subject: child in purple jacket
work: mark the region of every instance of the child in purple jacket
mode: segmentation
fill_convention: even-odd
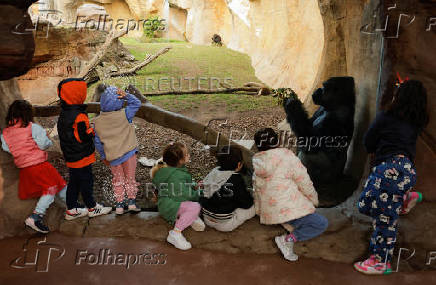
[[[97,92],[101,92],[100,104],[101,112],[94,122],[95,136],[95,146],[106,165],[110,166],[113,176],[112,180],[116,202],[116,214],[120,215],[124,213],[125,201],[126,195],[128,199],[128,210],[132,212],[138,212],[142,210],[136,205],[136,198],[138,187],[135,177],[137,161],[136,155],[137,151],[137,141],[135,133],[135,128],[132,122],[133,118],[141,105],[141,101],[133,95],[125,92],[113,86],[99,85]],[[125,101],[127,101],[127,106],[123,108]]]

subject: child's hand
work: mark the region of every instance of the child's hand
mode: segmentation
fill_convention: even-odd
[[[118,98],[119,99],[123,99],[127,96],[126,95],[125,91],[124,91],[120,89],[118,89],[117,94],[119,95]]]
[[[204,186],[202,179],[201,181],[199,181],[195,187],[195,190],[203,189],[203,185]]]
[[[110,166],[110,162],[108,160],[104,159],[103,162],[106,166]]]
[[[157,204],[158,200],[158,195],[154,192],[153,191],[152,196],[150,200],[152,202],[156,204]]]

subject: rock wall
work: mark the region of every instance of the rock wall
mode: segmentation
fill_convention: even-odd
[[[29,69],[35,48],[32,33],[25,30],[31,26],[30,18],[26,11],[26,5],[19,6],[7,5],[8,2],[14,3],[11,1],[6,1],[5,5],[2,5],[0,13],[0,27],[2,27],[0,31],[0,80],[5,80],[10,78],[13,76],[24,74]],[[20,2],[19,0],[15,4]]]
[[[57,100],[57,86],[60,81],[68,77],[75,77],[78,73],[85,62],[90,60],[101,45],[105,42],[107,33],[103,31],[75,30],[74,28],[61,28],[58,27],[50,29],[48,37],[36,37],[36,50],[32,62],[32,66],[27,73],[17,78],[17,82],[24,99],[29,100],[32,104],[41,105],[45,105],[53,102]],[[134,59],[117,39],[112,44],[107,54],[103,59],[102,64],[97,68],[108,69],[116,71],[122,68],[129,67]]]
[[[323,49],[324,41],[324,28],[317,1],[313,0],[304,1],[290,0],[267,1],[263,0],[250,1],[244,0],[170,0],[170,5],[186,11],[187,18],[185,30],[186,38],[191,42],[204,45],[210,45],[212,36],[217,33],[222,37],[224,44],[231,49],[246,53],[250,56],[258,78],[273,88],[284,87],[293,87],[302,98],[311,91],[315,80]],[[169,29],[176,29],[180,30],[180,26],[175,27],[170,25]]]

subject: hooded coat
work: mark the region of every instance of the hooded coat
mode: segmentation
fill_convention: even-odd
[[[306,216],[315,212],[315,208],[318,204],[318,195],[308,174],[306,169],[298,158],[293,152],[285,148],[276,148],[270,150],[256,153],[253,157],[253,164],[254,170],[253,181],[256,213],[260,216],[260,222],[264,224],[280,224]]]
[[[127,93],[125,99],[119,99],[117,94],[118,90],[115,86],[110,86],[102,93],[100,100],[101,113],[94,121],[96,133],[95,138],[95,145],[102,159],[107,159],[112,166],[119,165],[126,161],[137,152],[137,142],[135,134],[135,129],[132,123],[134,117],[141,105],[141,101],[131,94]],[[127,101],[127,107],[123,108],[125,101]]]
[[[181,203],[185,201],[198,201],[200,192],[194,189],[195,182],[193,182],[191,174],[187,170],[186,166],[181,167],[164,167],[157,171],[152,181],[154,185],[158,190],[158,209],[160,214],[164,219],[173,224],[176,220],[178,211]]]
[[[87,94],[87,84],[83,79],[75,78],[70,78],[60,82],[58,86],[58,95],[61,101],[61,112],[59,116],[57,125],[61,148],[65,159],[67,167],[74,168],[83,168],[95,162],[95,151],[93,139],[94,135],[94,131],[90,126],[88,117],[86,111],[87,106],[84,104]]]

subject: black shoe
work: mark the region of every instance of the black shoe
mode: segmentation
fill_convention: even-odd
[[[43,233],[47,233],[49,232],[49,228],[45,225],[43,221],[42,216],[35,214],[33,214],[25,220],[25,225],[29,227],[38,232]]]

